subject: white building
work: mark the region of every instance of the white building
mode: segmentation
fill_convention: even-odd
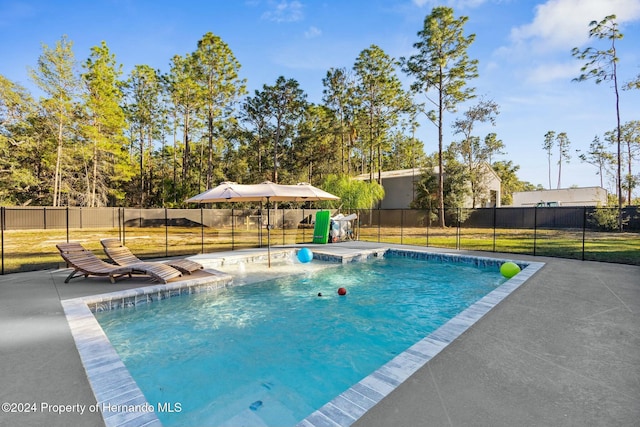
[[[520,192],[513,192],[513,207],[519,207],[550,206],[604,206],[607,204],[607,192],[604,188],[598,187],[584,187],[580,188],[571,188],[551,190],[543,190]]]

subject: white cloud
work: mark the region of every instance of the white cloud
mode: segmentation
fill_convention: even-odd
[[[275,2],[269,2],[271,10],[267,11],[262,15],[262,19],[264,19],[280,23],[283,22],[294,22],[302,20],[304,16],[303,11],[303,6],[299,1],[295,0],[291,1],[283,0],[277,3]]]
[[[533,18],[531,22],[511,29],[510,44],[496,49],[493,56],[515,64],[521,75],[529,85],[545,84],[555,81],[569,80],[579,75],[580,62],[576,61],[572,63],[567,61],[573,47],[583,47],[589,43],[589,22],[600,21],[609,15],[615,14],[624,34],[624,23],[640,20],[640,0],[547,0],[535,6]]]
[[[617,15],[617,22],[620,24],[640,19],[640,0],[549,0],[545,3],[536,6],[534,19],[531,23],[511,29],[511,40],[515,46],[522,46],[523,44],[537,52],[545,52],[559,50],[568,50],[576,46],[580,46],[588,42],[589,23],[594,20],[599,21],[611,14]]]
[[[318,37],[321,35],[322,35],[322,31],[316,27],[315,26],[311,26],[304,34],[307,39]]]
[[[567,63],[554,63],[542,64],[529,70],[527,77],[527,82],[534,84],[542,84],[551,82],[557,80],[562,80],[569,81],[573,78],[579,76],[580,65],[574,61]]]

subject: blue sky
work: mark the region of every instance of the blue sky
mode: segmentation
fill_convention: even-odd
[[[279,75],[297,80],[311,102],[321,103],[322,79],[330,67],[352,67],[358,54],[374,43],[392,57],[410,56],[425,18],[437,4],[452,6],[456,14],[470,17],[464,31],[476,34],[476,40],[469,51],[470,57],[479,60],[479,78],[470,82],[478,95],[494,100],[501,108],[496,125],[478,128],[478,137],[494,131],[505,144],[507,154],[500,157],[520,165],[519,178],[548,188],[548,163],[542,145],[546,131],[566,132],[571,142],[572,160],[562,167],[562,186],[595,186],[601,183],[595,168],[578,161],[575,149],[587,150],[594,137],[615,128],[615,100],[612,87],[608,83],[572,82],[582,64],[570,55],[572,47],[603,46],[588,38],[589,22],[616,13],[624,39],[618,42],[619,80],[626,83],[640,74],[640,0],[410,0],[108,0],[0,0],[0,74],[33,90],[27,69],[35,66],[43,43],[52,46],[65,34],[73,41],[76,58],[82,63],[88,56],[90,48],[104,40],[127,74],[135,64],[147,64],[166,73],[172,55],[192,52],[201,36],[210,31],[219,36],[228,44],[241,64],[241,76],[247,79],[250,93],[266,84],[273,84]],[[640,90],[621,92],[621,121],[640,120]],[[425,120],[418,134],[430,154],[438,149],[436,128]],[[557,185],[557,156],[552,159],[552,189]],[[445,130],[445,142],[456,139],[448,126]],[[407,88],[411,80],[399,73]],[[614,184],[605,182],[605,188],[612,189]],[[466,107],[462,105],[457,115],[461,115]]]

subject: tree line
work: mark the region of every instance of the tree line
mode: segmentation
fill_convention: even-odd
[[[73,42],[64,36],[52,47],[42,44],[42,52],[29,75],[42,94],[37,100],[26,88],[0,75],[0,205],[179,207],[185,199],[225,180],[251,184],[267,180],[282,183],[308,182],[328,187],[355,175],[367,174],[371,181],[379,181],[383,170],[425,168],[419,204],[440,207],[458,205],[464,193],[479,203],[484,199],[480,164],[489,163],[503,180],[503,203],[508,203],[511,192],[535,188],[517,179],[518,166],[509,161],[496,162],[493,157],[503,152],[505,146],[495,133],[476,135],[475,126],[482,122],[494,123],[499,112],[498,104],[483,97],[454,121],[454,134],[460,138],[447,146],[443,138],[445,117],[456,113],[459,106],[476,98],[472,80],[478,76],[477,61],[468,57],[467,50],[476,36],[463,34],[467,17],[456,17],[450,7],[435,7],[425,20],[414,47],[416,53],[408,58],[392,58],[375,44],[361,51],[351,68],[331,68],[323,79],[323,96],[320,105],[308,102],[306,93],[296,80],[282,76],[250,94],[241,75],[241,66],[228,45],[219,37],[208,32],[197,43],[194,52],[171,57],[167,73],[144,65],[135,65],[127,77],[105,41],[91,49],[88,58],[79,64],[74,55]],[[438,127],[438,151],[427,156],[422,142],[414,134],[424,118]],[[410,89],[402,88],[400,72],[413,79]]]

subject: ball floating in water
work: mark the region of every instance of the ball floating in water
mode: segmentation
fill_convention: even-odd
[[[340,295],[343,296],[347,294],[347,292],[346,288],[342,287],[340,287],[337,292],[339,296]]]
[[[500,270],[501,274],[505,277],[507,278],[511,278],[513,277],[521,271],[519,266],[513,262],[506,262],[501,265]]]
[[[310,262],[313,258],[313,254],[311,250],[307,248],[303,248],[298,251],[297,257],[298,259],[301,263],[306,263]]]

